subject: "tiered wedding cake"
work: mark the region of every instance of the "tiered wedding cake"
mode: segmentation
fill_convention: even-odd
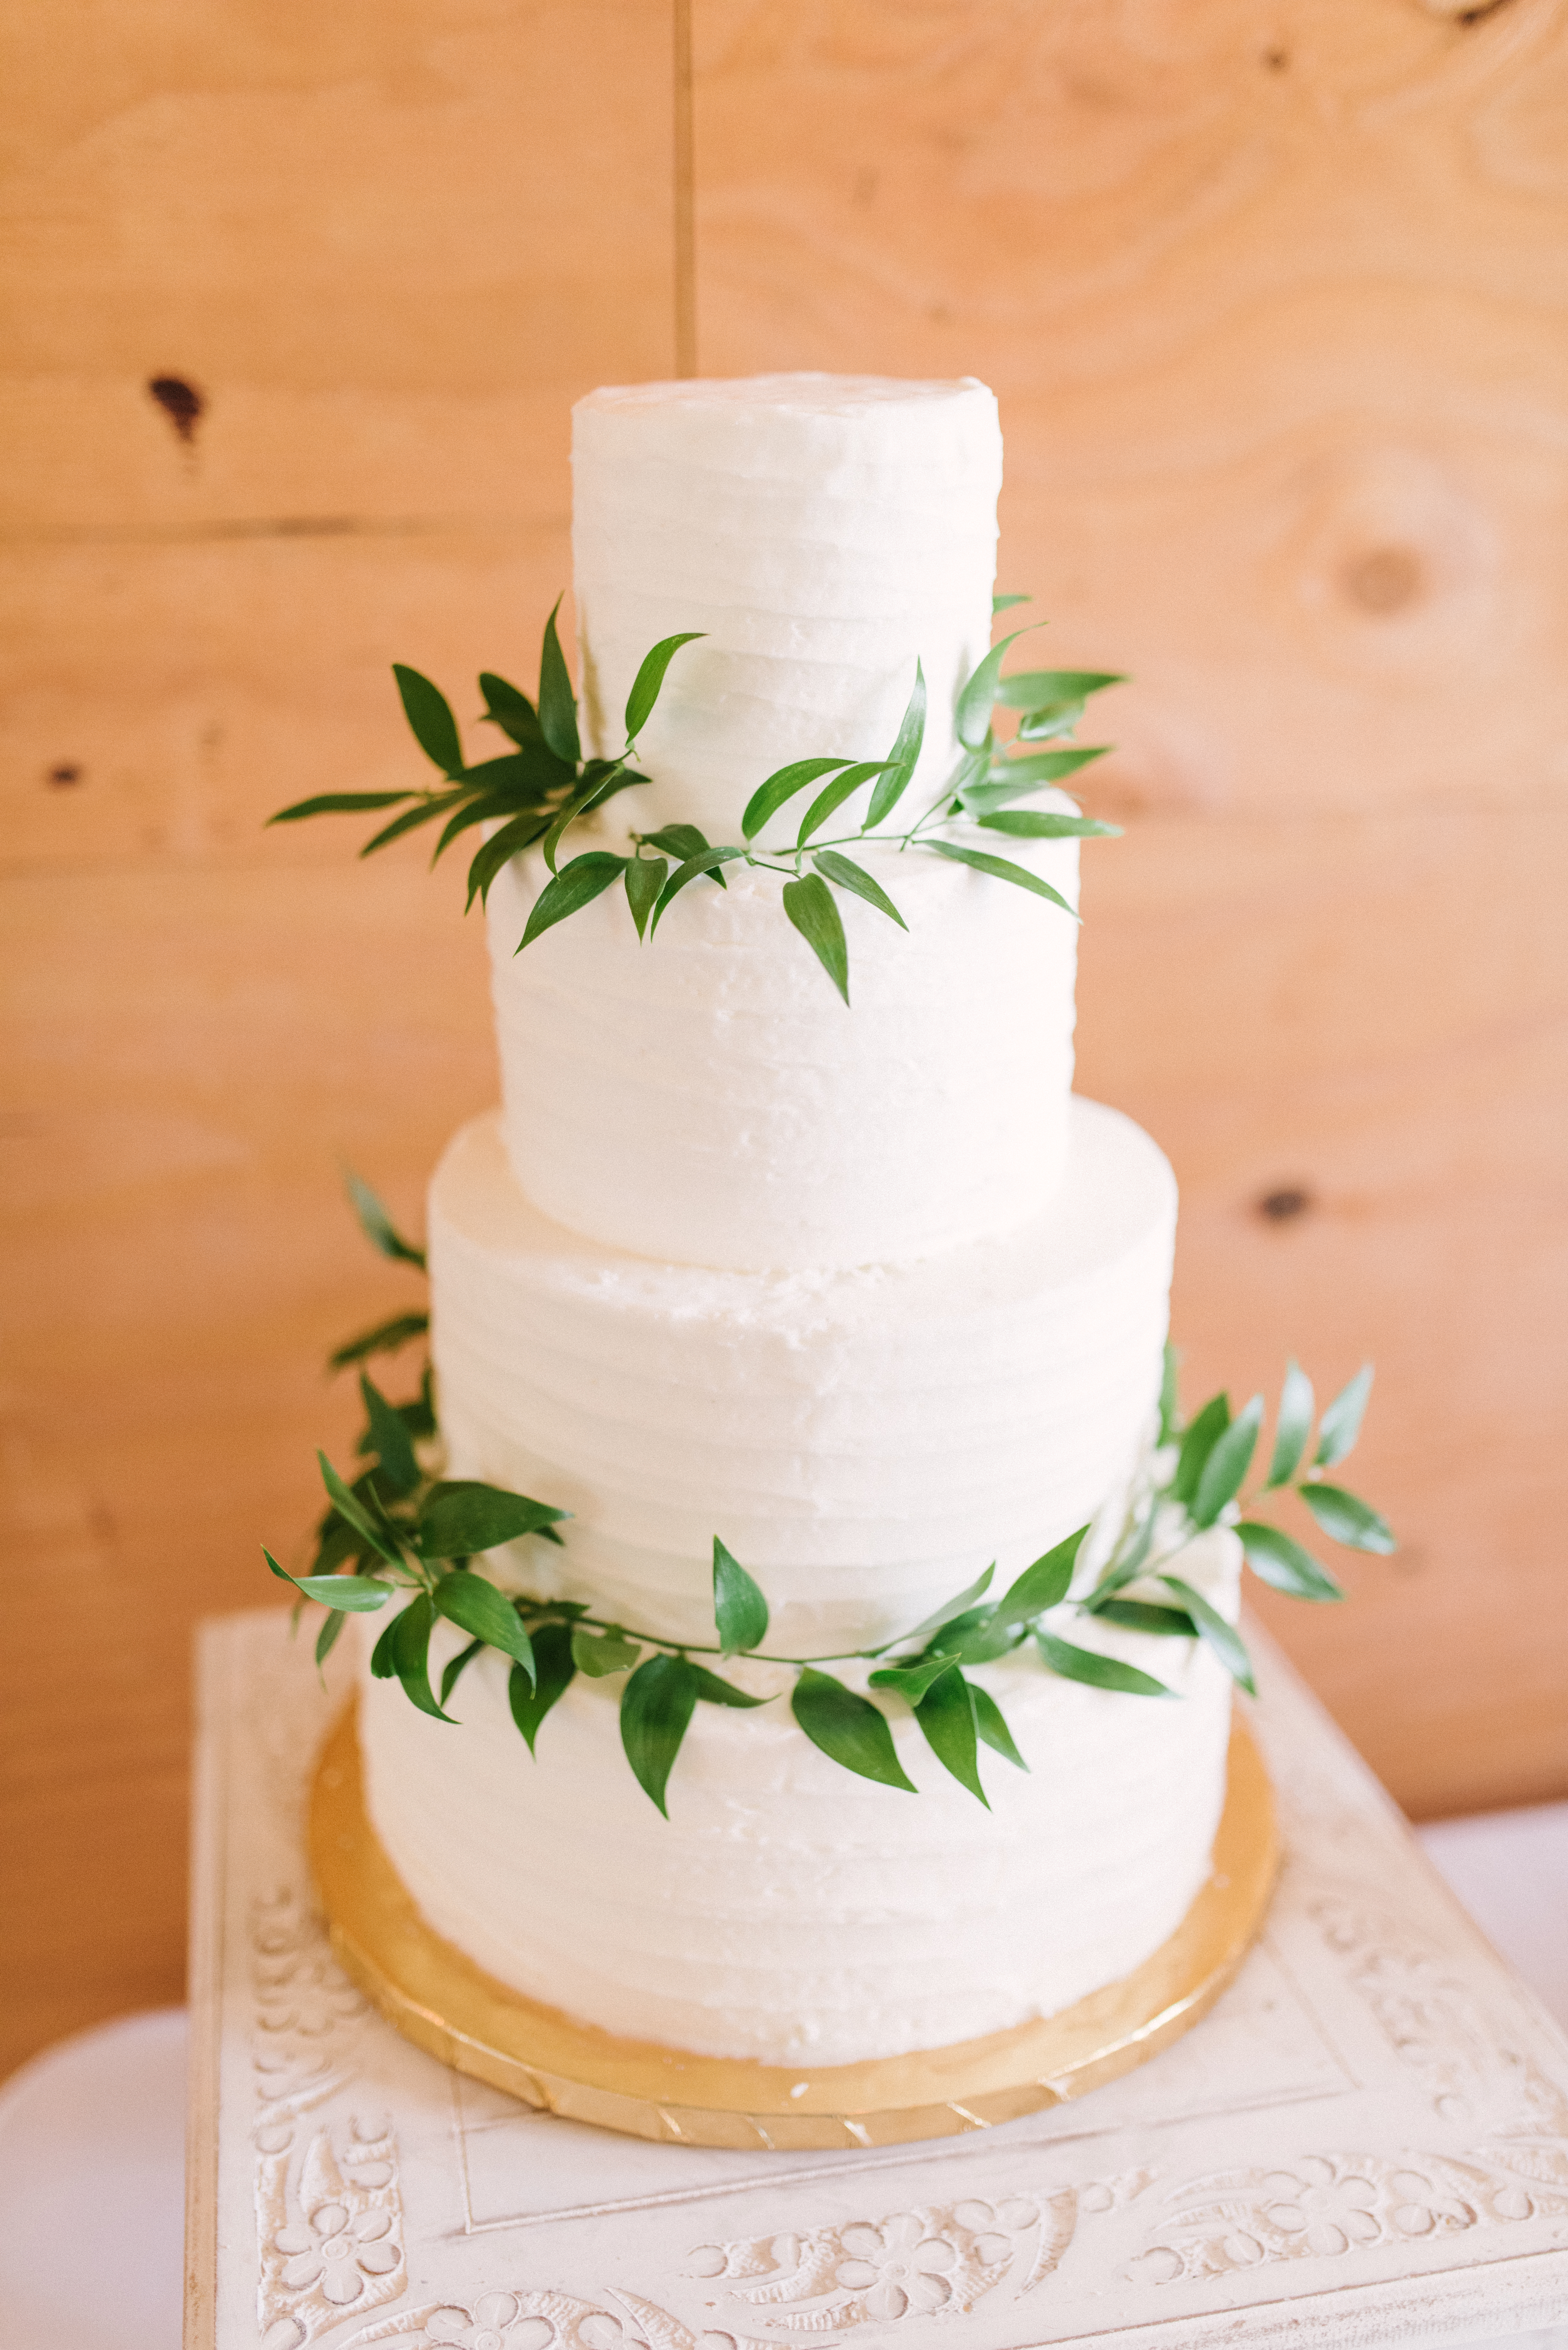
[[[778,910],[779,875],[742,865],[688,888],[645,945],[618,889],[514,953],[545,872],[536,854],[508,867],[489,899],[504,1107],[461,1132],[435,1176],[429,1211],[434,1353],[450,1471],[543,1496],[574,1513],[562,1548],[520,1544],[495,1570],[670,1640],[713,1641],[710,1564],[717,1534],[767,1594],[773,1652],[824,1658],[903,1632],[994,1559],[999,1587],[1087,1518],[1116,1519],[1148,1443],[1160,1373],[1177,1199],[1165,1159],[1127,1118],[1070,1096],[1075,929],[1070,916],[956,863],[872,842],[857,852],[909,924],[846,899],[854,1006],[847,1010]],[[505,1657],[486,1650],[458,1688],[459,1732],[405,1704],[395,1681],[365,1679],[360,1722],[370,1815],[428,1921],[506,1984],[614,2032],[699,2052],[823,2065],[941,2045],[1054,2012],[1133,1968],[1173,1930],[1204,1880],[1223,1793],[1231,1683],[1209,1648],[1077,1617],[1074,1638],[1157,1672],[1179,1701],[1126,1696],[1052,1675],[1031,1647],[971,1673],[999,1698],[1028,1773],[988,1757],[986,1810],[937,1762],[902,1699],[881,1698],[912,1794],[838,1769],[777,1702],[753,1713],[700,1705],[659,1816],[619,1752],[617,1681],[577,1675],[529,1751],[511,1719]],[[583,695],[593,747],[608,753],[639,656],[656,637],[691,629],[638,753],[653,782],[607,806],[603,839],[679,819],[728,839],[761,777],[805,752],[883,759],[921,658],[932,710],[917,784],[941,790],[959,686],[990,643],[1001,442],[994,400],[982,385],[788,376],[599,390],[576,410],[574,546]],[[1218,1530],[1183,1552],[1182,1575],[1233,1617],[1240,1546]],[[1076,842],[1004,844],[1075,902]],[[793,1669],[742,1659],[723,1671],[754,1696],[787,1691]],[[462,1644],[441,1625],[437,1663]]]

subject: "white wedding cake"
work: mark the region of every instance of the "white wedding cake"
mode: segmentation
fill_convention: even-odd
[[[780,874],[742,864],[688,886],[645,943],[618,889],[514,951],[547,874],[536,852],[506,867],[488,899],[504,1106],[460,1132],[433,1179],[429,1223],[433,1355],[450,1477],[484,1480],[570,1511],[560,1548],[531,1538],[489,1562],[496,1579],[670,1641],[712,1646],[715,1535],[766,1594],[771,1653],[824,1659],[893,1639],[996,1562],[997,1589],[1089,1519],[1077,1574],[1092,1575],[1147,1467],[1166,1332],[1177,1193],[1162,1154],[1125,1116],[1071,1096],[1075,930],[1071,915],[967,866],[872,838],[856,851],[908,924],[846,897],[852,1009],[779,911]],[[426,1920],[504,1983],[613,2033],[705,2054],[826,2065],[953,2043],[1054,2012],[1132,1970],[1174,1930],[1205,1879],[1224,1790],[1231,1680],[1209,1647],[1075,1616],[1073,1639],[1157,1675],[1175,1701],[1093,1687],[1047,1670],[1033,1642],[970,1674],[998,1700],[1026,1770],[985,1752],[985,1807],[939,1762],[904,1699],[873,1690],[913,1793],[840,1769],[791,1717],[792,1666],[741,1657],[722,1671],[766,1707],[698,1706],[659,1814],[620,1752],[618,1679],[577,1673],[528,1748],[511,1716],[507,1658],[488,1648],[457,1686],[454,1731],[366,1675],[359,1720],[370,1818]],[[586,838],[620,848],[631,829],[690,823],[725,841],[768,771],[815,751],[885,760],[920,659],[931,705],[914,793],[939,794],[952,754],[954,697],[990,644],[1002,437],[983,385],[798,375],[600,390],[574,411],[575,588],[587,749],[613,756],[637,665],[653,639],[691,630],[636,755],[650,782],[608,802]],[[1240,1544],[1217,1528],[1183,1551],[1181,1574],[1225,1617],[1236,1615]],[[1075,839],[1001,844],[1075,905]],[[438,1667],[463,1645],[442,1623],[431,1655]],[[864,1693],[868,1666],[831,1668]]]

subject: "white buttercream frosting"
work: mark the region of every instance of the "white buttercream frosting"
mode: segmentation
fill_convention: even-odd
[[[471,1668],[453,1701],[461,1729],[417,1714],[394,1683],[367,1684],[360,1721],[370,1814],[402,1879],[430,1923],[505,1983],[629,2037],[778,2064],[833,2064],[944,2044],[1054,2013],[1127,1972],[1174,1930],[1205,1878],[1222,1794],[1231,1684],[1210,1653],[1193,1644],[1088,1625],[1064,1613],[1062,1636],[1127,1659],[1180,1692],[1173,1700],[1111,1694],[1048,1675],[1027,1652],[974,1672],[1002,1705],[1030,1775],[982,1749],[987,1812],[937,1763],[907,1707],[887,1700],[895,1743],[916,1795],[852,1776],[815,1751],[787,1714],[787,1697],[749,1713],[700,1705],[669,1783],[669,1821],[659,1818],[628,1769],[617,1735],[616,1684],[576,1679],[542,1727],[534,1761],[510,1719],[505,1661],[491,1653]],[[1220,1531],[1182,1554],[1182,1572],[1234,1616],[1240,1546]],[[443,1631],[438,1659],[459,1644]]]
[[[660,1264],[584,1241],[546,1219],[516,1187],[492,1115],[461,1132],[433,1179],[429,1216],[434,1357],[452,1474],[483,1477],[576,1513],[560,1561],[561,1590],[674,1638],[707,1638],[714,1534],[758,1576],[789,1642],[859,1646],[909,1627],[994,1559],[1005,1578],[1089,1517],[1131,1467],[1159,1385],[1176,1203],[1171,1171],[1152,1141],[1119,1113],[1074,1098],[1066,1170],[1053,1206],[1020,1230],[901,1265],[761,1274]]]
[[[574,577],[587,735],[604,755],[622,749],[624,703],[642,657],[657,640],[683,630],[706,632],[675,658],[659,705],[639,741],[639,763],[654,782],[636,795],[639,829],[685,819],[717,839],[734,838],[745,800],[773,769],[805,756],[880,759],[889,750],[921,659],[931,702],[927,750],[912,790],[935,795],[950,760],[956,690],[989,646],[1002,447],[994,395],[974,380],[933,382],[801,374],[599,389],[573,409]]]
[[[513,862],[491,891],[489,918],[507,1149],[524,1191],[554,1219],[598,1241],[671,1262],[730,1268],[834,1268],[908,1258],[1019,1226],[1040,1214],[1060,1176],[1071,1078],[1076,923],[1031,893],[934,856],[871,844],[855,852],[900,909],[909,931],[850,896],[839,897],[849,951],[851,1009],[841,1003],[815,957],[782,912],[778,873],[732,866],[726,889],[698,880],[675,900],[654,939],[641,944],[618,888],[515,952],[545,868],[538,857]],[[978,833],[974,845],[1006,851],[1076,904],[1077,842],[1024,843]]]

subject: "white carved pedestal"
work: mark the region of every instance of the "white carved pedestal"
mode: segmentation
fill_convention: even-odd
[[[1168,2350],[1212,2345],[1431,2345],[1513,2334],[1568,2318],[1568,2041],[1491,1952],[1424,1861],[1397,1812],[1311,1698],[1254,1629],[1262,1695],[1254,1721],[1275,1780],[1288,1856],[1262,1940],[1211,2017],[1151,2064],[1081,2102],[972,2136],[883,2152],[782,2157],[654,2146],[539,2115],[444,2070],[386,2027],[337,1973],[312,1902],[301,1840],[304,1795],[316,1748],[343,1695],[325,1692],[281,1612],[213,1623],[202,1634],[193,1904],[186,2350],[763,2350],[763,2345],[898,2344],[906,2350],[1012,2350],[1078,2343]]]

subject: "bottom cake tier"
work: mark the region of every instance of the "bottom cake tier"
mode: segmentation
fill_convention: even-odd
[[[737,1661],[730,1677],[779,1701],[750,1713],[701,1705],[681,1750],[661,1819],[628,1770],[617,1729],[618,1681],[575,1680],[540,1730],[535,1761],[511,1720],[504,1659],[487,1652],[459,1684],[456,1729],[415,1711],[395,1682],[363,1681],[360,1727],[368,1811],[388,1856],[429,1925],[506,1986],[617,2034],[713,2055],[835,2065],[945,2045],[1053,2014],[1131,1971],[1174,1930],[1205,1880],[1223,1798],[1231,1684],[1205,1648],[1064,1617],[1062,1631],[1144,1668],[1176,1692],[1163,1700],[1100,1690],[1051,1675],[1029,1650],[973,1672],[1002,1706],[1028,1772],[985,1752],[986,1808],[941,1769],[902,1702],[886,1701],[893,1739],[914,1794],[853,1776],[812,1747],[787,1711],[788,1670]],[[1233,1535],[1217,1529],[1183,1553],[1181,1573],[1229,1617],[1236,1615],[1241,1552]],[[446,1661],[439,1630],[431,1664]]]

